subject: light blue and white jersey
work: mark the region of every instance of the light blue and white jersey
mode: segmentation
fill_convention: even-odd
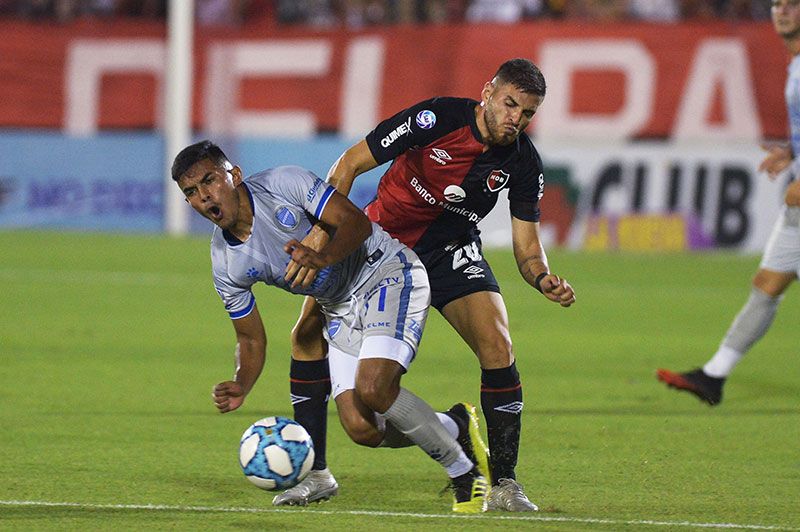
[[[322,214],[335,189],[308,170],[295,166],[282,166],[257,173],[243,180],[253,211],[253,224],[251,236],[244,242],[218,227],[214,231],[211,243],[212,267],[215,287],[232,319],[242,318],[252,311],[255,301],[250,287],[260,281],[296,294],[313,296],[323,304],[337,304],[346,300],[369,280],[376,269],[406,246],[392,238],[376,224],[372,224],[372,234],[357,250],[340,262],[321,270],[310,288],[292,287],[283,279],[290,257],[283,249],[284,244],[293,238],[301,242]]]
[[[800,160],[798,157],[800,154],[800,55],[793,58],[788,68],[788,75],[785,87],[785,98],[787,106],[790,130],[790,140],[793,153],[795,157],[793,168],[793,172],[797,177],[800,164]]]

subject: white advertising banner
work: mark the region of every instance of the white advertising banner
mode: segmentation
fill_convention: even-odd
[[[759,146],[750,143],[738,144],[729,142],[684,144],[667,142],[627,143],[576,143],[535,141],[546,166],[545,196],[542,201],[542,230],[547,246],[563,245],[573,249],[616,249],[634,251],[670,251],[727,248],[755,253],[762,250],[780,206],[789,175],[782,175],[774,181],[756,170],[764,154]],[[479,224],[485,246],[511,246],[507,198],[503,195],[496,209]]]

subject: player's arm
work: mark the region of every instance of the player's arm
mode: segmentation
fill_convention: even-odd
[[[800,206],[800,179],[795,178],[787,187],[784,200],[787,206],[794,207]]]
[[[367,144],[366,140],[362,140],[345,151],[329,169],[327,181],[336,188],[341,195],[348,196],[354,181],[357,176],[374,168],[378,165]],[[323,223],[317,223],[311,229],[308,234],[301,242],[304,246],[317,251],[321,250],[329,241],[332,233],[332,228],[327,226]],[[287,267],[287,278],[294,277],[295,281],[294,286],[301,284],[308,287],[316,276],[317,270],[312,267],[304,267],[291,260]]]
[[[319,218],[321,222],[332,229],[332,238],[318,251],[307,246],[294,239],[285,244],[284,249],[291,256],[291,260],[302,267],[311,268],[318,270],[339,262],[357,249],[372,233],[371,223],[364,213],[343,195],[334,190]],[[300,284],[296,277],[292,286]],[[303,281],[303,286],[309,286],[310,282]]]
[[[253,306],[252,312],[241,318],[231,320],[236,334],[235,363],[236,367],[233,380],[225,381],[214,386],[212,396],[216,408],[222,413],[230,412],[238,408],[243,403],[244,399],[254,386],[263,368],[266,355],[266,333],[257,307]]]
[[[762,143],[761,148],[766,151],[766,155],[758,167],[758,171],[762,172],[766,172],[770,179],[774,179],[791,165],[794,155],[791,146],[787,141],[780,143]]]
[[[370,149],[366,140],[362,139],[361,141],[347,149],[330,168],[327,177],[327,181],[337,189],[343,195],[348,196],[352,188],[352,184],[357,176],[377,167],[378,165]]]
[[[540,238],[540,222],[525,221],[512,216],[512,240],[514,253],[518,268],[525,281],[538,290],[550,300],[566,307],[575,302],[575,292],[567,281],[550,272],[546,254]]]

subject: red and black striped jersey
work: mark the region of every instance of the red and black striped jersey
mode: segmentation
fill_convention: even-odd
[[[499,192],[507,189],[511,214],[518,219],[535,222],[539,220],[539,201],[543,192],[543,169],[540,156],[527,135],[523,131],[512,145],[486,147],[476,124],[475,112],[476,100],[462,98],[438,97],[417,104],[383,121],[367,135],[366,141],[376,161],[381,164],[393,159],[393,163],[380,180],[376,197],[365,209],[370,219],[378,223],[391,235],[418,252],[427,251],[478,232],[476,224],[495,207]]]

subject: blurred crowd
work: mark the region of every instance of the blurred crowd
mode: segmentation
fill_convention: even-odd
[[[667,23],[685,20],[761,20],[769,18],[770,0],[195,0],[195,9],[198,22],[205,25],[235,26],[250,20],[266,20],[281,25],[307,25],[317,27],[345,27],[355,28],[377,25],[408,24],[438,24],[468,22],[510,23],[541,18],[561,18],[600,21],[642,20]],[[121,17],[162,18],[166,16],[167,0],[0,0],[0,16],[64,22],[83,17]]]

